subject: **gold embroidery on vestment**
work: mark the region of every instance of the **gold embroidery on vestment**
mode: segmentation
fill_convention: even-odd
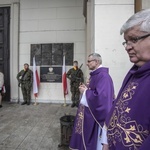
[[[80,105],[79,106],[77,117],[77,121],[75,125],[75,133],[81,134],[82,133],[82,129],[84,116],[84,106]]]
[[[121,142],[125,146],[123,147],[127,147],[130,149],[134,149],[134,150],[138,149],[141,145],[141,144],[149,134],[149,131],[143,129],[142,125],[136,124],[138,123],[129,116],[129,115],[132,110],[132,109],[128,107],[129,102],[131,101],[137,87],[138,87],[138,83],[132,82],[128,84],[128,86],[122,93],[117,103],[116,104],[114,111],[110,120],[110,121],[108,129],[108,139],[110,147],[116,144],[116,141]]]
[[[132,109],[127,107],[125,111],[125,112],[130,113],[128,112]]]

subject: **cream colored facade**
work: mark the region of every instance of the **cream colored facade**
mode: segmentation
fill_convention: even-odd
[[[11,97],[11,101],[17,101],[18,99],[22,100],[22,94],[20,90],[17,83],[16,76],[17,72],[22,69],[24,63],[26,62],[30,64],[30,44],[51,43],[74,43],[74,60],[78,60],[80,65],[82,63],[84,64],[82,69],[84,73],[86,79],[88,76],[89,72],[86,66],[86,59],[88,55],[92,52],[97,52],[101,54],[103,59],[103,66],[109,67],[111,75],[113,79],[115,87],[115,93],[117,94],[120,87],[123,79],[132,64],[129,62],[128,57],[122,45],[123,38],[119,32],[120,28],[125,21],[130,16],[134,13],[134,0],[125,0],[127,1],[119,0],[88,0],[87,5],[87,23],[83,15],[83,0],[0,0],[0,7],[8,6],[11,8],[10,41],[10,62]],[[62,88],[62,83],[41,83],[39,89],[39,95],[37,99],[38,102],[44,102],[48,103],[52,102],[57,103],[64,103]],[[142,0],[142,9],[150,7],[150,2],[147,0]],[[71,96],[70,91],[66,98],[66,103],[71,103],[70,98]],[[37,66],[38,72],[40,75],[40,66]],[[32,95],[32,101],[34,101],[33,93]],[[67,71],[70,67],[72,66],[67,66]],[[68,82],[68,91],[69,89],[69,80]]]
[[[128,56],[123,46],[122,45],[123,40],[124,42],[123,35],[120,35],[120,29],[124,22],[133,14],[134,14],[135,6],[135,1],[133,0],[125,0],[127,1],[119,0],[88,0],[87,15],[87,26],[86,30],[87,36],[87,42],[86,47],[87,45],[87,50],[91,50],[93,53],[93,50],[98,53],[101,54],[103,61],[103,66],[105,66],[109,68],[110,74],[114,82],[115,90],[115,94],[116,96],[121,86],[123,79],[125,76],[127,72],[133,64],[130,63],[129,60]],[[147,0],[143,0],[142,3],[142,9],[150,8],[150,2]]]
[[[101,54],[103,61],[103,66],[104,66],[108,67],[111,75],[113,79],[115,88],[115,94],[116,96],[121,85],[123,79],[128,70],[131,66],[131,63],[127,60],[129,60],[127,54],[122,45],[123,40],[123,36],[121,35],[120,34],[120,29],[122,25],[134,12],[134,2],[133,0],[121,1],[112,0],[111,2],[109,1],[95,0],[95,2],[91,0],[91,1],[88,2],[88,7],[93,11],[90,11],[89,15],[87,20],[92,20],[93,23],[87,21],[89,25],[88,26],[87,31],[88,33],[91,29],[91,38],[88,43],[92,42],[91,43],[91,45],[87,45],[88,49],[94,49],[96,53],[97,52]]]

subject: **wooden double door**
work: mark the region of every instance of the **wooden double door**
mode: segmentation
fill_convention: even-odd
[[[0,7],[0,71],[4,73],[4,79],[6,91],[6,93],[3,99],[3,100],[8,101],[10,101],[10,7]]]

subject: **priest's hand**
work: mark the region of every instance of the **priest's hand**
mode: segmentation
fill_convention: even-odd
[[[79,90],[82,95],[84,91],[88,89],[87,88],[85,84],[81,84],[79,87]]]
[[[107,144],[103,144],[102,150],[109,150],[109,148]]]

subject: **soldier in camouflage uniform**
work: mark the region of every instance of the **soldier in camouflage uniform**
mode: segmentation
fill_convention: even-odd
[[[79,68],[78,67],[78,63],[79,62],[75,61],[73,63],[73,68],[70,69],[67,73],[67,77],[70,81],[70,88],[72,96],[71,98],[72,102],[71,108],[72,107],[76,107],[74,106],[78,107],[80,94],[79,89],[80,82],[81,84],[83,81],[83,73],[81,69]]]
[[[17,75],[17,79],[19,83],[18,86],[20,87],[21,85],[21,88],[23,96],[24,102],[20,105],[28,104],[26,105],[30,105],[31,95],[31,91],[33,80],[33,73],[29,68],[29,66],[26,62],[24,65],[24,69],[20,71]]]

